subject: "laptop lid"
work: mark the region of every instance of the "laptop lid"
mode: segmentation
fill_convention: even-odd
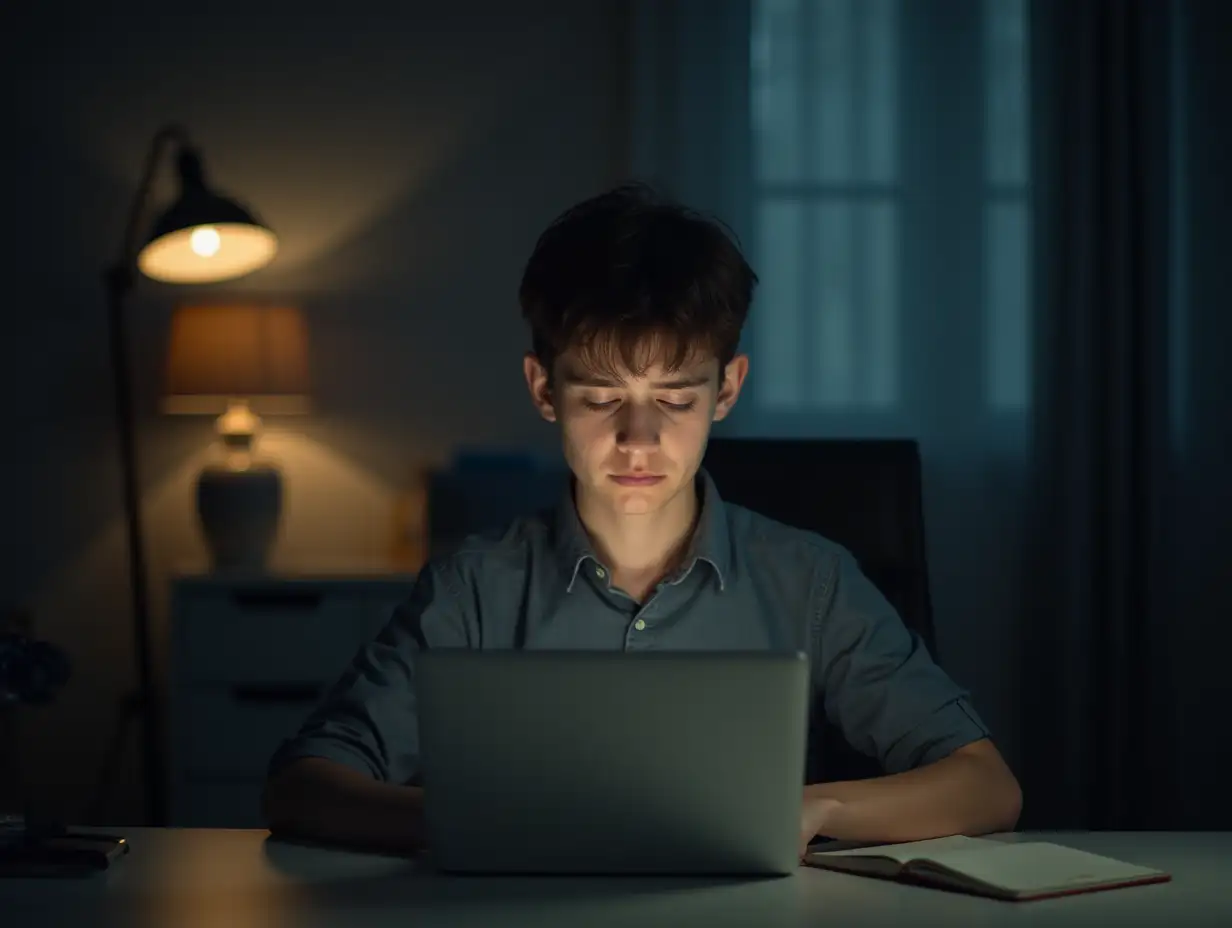
[[[809,700],[808,658],[802,653],[728,652],[679,653],[430,650],[416,655],[422,774],[432,859],[443,869],[482,872],[746,874],[788,873],[796,868]]]

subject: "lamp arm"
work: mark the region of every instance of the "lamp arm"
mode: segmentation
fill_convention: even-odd
[[[157,170],[165,150],[170,144],[177,143],[182,147],[189,147],[189,136],[183,128],[173,123],[162,128],[154,135],[148,150],[140,181],[130,206],[121,246],[116,262],[110,270],[111,285],[125,293],[132,288],[134,281],[134,270],[144,222],[147,204]]]
[[[108,322],[126,534],[137,682],[137,690],[123,701],[121,725],[134,713],[142,720],[142,756],[149,825],[163,825],[165,816],[165,779],[161,746],[162,730],[160,705],[155,697],[150,635],[151,624],[146,556],[141,515],[141,502],[136,443],[136,430],[125,303],[135,283],[136,259],[149,195],[164,151],[172,143],[188,146],[188,133],[173,124],[158,131],[152,140],[139,184],[132,201],[118,258],[105,274],[108,302]]]

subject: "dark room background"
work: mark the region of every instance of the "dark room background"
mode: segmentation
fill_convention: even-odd
[[[85,817],[134,669],[101,272],[114,253],[150,134],[169,119],[190,128],[219,187],[245,192],[283,239],[277,262],[226,292],[295,301],[311,325],[314,415],[266,435],[286,466],[289,497],[277,556],[282,562],[385,558],[415,521],[407,512],[417,471],[471,445],[552,448],[518,385],[524,335],[515,300],[520,270],[542,226],[570,203],[633,176],[725,218],[746,246],[762,281],[746,335],[753,380],[724,435],[917,437],[921,444],[939,659],[970,691],[1026,787],[1025,824],[1089,827],[1232,827],[1228,732],[1232,497],[1223,474],[1232,450],[1228,265],[1232,111],[1219,88],[1232,86],[1232,5],[1218,0],[587,0],[321,6],[270,3],[159,7],[29,7],[3,13],[11,293],[2,325],[7,436],[0,489],[5,557],[0,562],[0,610],[28,611],[36,634],[70,651],[75,676],[52,705],[19,712],[14,745],[30,797],[74,821]],[[190,487],[212,437],[210,421],[162,416],[159,381],[169,313],[184,295],[145,281],[131,309],[144,500],[159,637],[171,571],[202,558]],[[142,787],[133,731],[97,817],[108,822],[140,821]]]

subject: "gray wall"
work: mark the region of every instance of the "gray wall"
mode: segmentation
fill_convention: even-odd
[[[2,373],[9,429],[0,469],[4,556],[0,561],[0,609],[26,604],[34,613],[37,634],[67,647],[76,665],[74,680],[54,706],[23,714],[22,750],[33,797],[79,821],[113,728],[118,700],[134,679],[101,270],[112,257],[150,135],[167,119],[184,123],[196,136],[216,185],[248,201],[283,237],[277,263],[227,292],[291,299],[309,315],[316,415],[270,423],[264,447],[284,463],[288,495],[281,561],[382,560],[396,541],[399,510],[419,465],[446,456],[458,442],[551,442],[518,387],[523,335],[515,298],[520,269],[542,227],[558,210],[622,177],[626,165],[625,17],[619,0],[472,2],[383,4],[379,10],[282,4],[288,15],[268,13],[269,4],[59,9],[26,7],[0,30],[10,132],[3,150],[10,184]],[[168,312],[185,293],[144,281],[131,308],[141,420],[144,507],[161,641],[169,570],[203,555],[192,512],[192,482],[212,443],[210,421],[163,418],[156,408]],[[105,819],[124,823],[139,818],[138,787],[129,779],[106,806]],[[120,773],[137,770],[133,729]]]

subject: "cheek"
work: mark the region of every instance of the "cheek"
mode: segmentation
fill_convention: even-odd
[[[687,419],[676,422],[671,429],[666,429],[663,434],[663,442],[682,453],[687,453],[699,447],[705,442],[709,429],[709,418],[702,415],[694,415]]]
[[[561,421],[562,436],[566,452],[573,460],[583,460],[606,455],[610,447],[614,442],[614,433],[610,422],[606,417],[587,414],[569,415]]]

